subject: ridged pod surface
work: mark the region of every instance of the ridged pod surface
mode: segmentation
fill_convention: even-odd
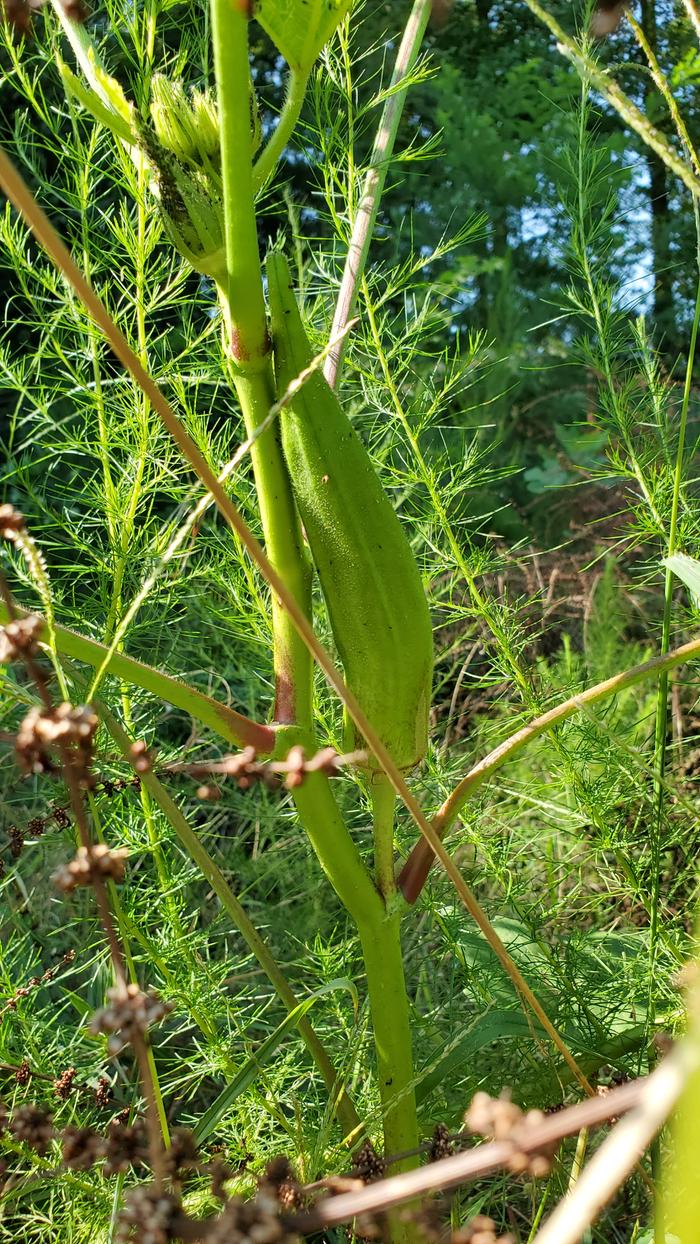
[[[431,620],[422,582],[410,545],[363,444],[319,369],[315,371],[280,413],[282,444],[298,507],[324,595],[330,623],[347,682],[393,759],[403,769],[413,768],[426,754],[433,660]],[[298,308],[286,258],[275,251],[266,260],[277,394],[280,398],[313,357]],[[346,747],[364,746],[352,723],[346,720]]]

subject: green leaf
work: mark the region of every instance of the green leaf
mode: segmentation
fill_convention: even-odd
[[[195,1139],[200,1145],[215,1130],[222,1118],[236,1100],[256,1078],[264,1064],[268,1061],[289,1031],[295,1027],[317,1001],[326,994],[344,989],[351,994],[356,1012],[358,1007],[358,995],[355,985],[348,978],[336,978],[314,991],[295,1008],[240,1069],[230,1084],[225,1087],[199,1121],[194,1130]]]
[[[520,1010],[510,1009],[495,1009],[479,1017],[474,1027],[431,1069],[416,1084],[416,1098],[419,1104],[448,1077],[453,1078],[460,1068],[473,1068],[475,1064],[473,1056],[497,1041],[547,1039],[544,1031],[533,1017],[527,1016]]]
[[[662,564],[673,572],[688,588],[694,604],[700,606],[700,562],[688,555],[678,553],[663,560]]]
[[[83,1018],[88,1018],[93,1012],[94,1008],[89,1005],[80,995],[71,990],[63,989],[63,996],[68,999]],[[89,1037],[93,1035],[88,1030],[85,1035]]]
[[[353,0],[261,0],[255,16],[267,33],[292,70],[300,74],[308,73],[321,51],[351,7]]]
[[[117,137],[130,145],[136,145],[137,139],[121,108],[117,111],[105,104],[96,91],[84,85],[80,78],[58,57],[58,66],[66,91],[78,101],[96,120],[107,128]]]

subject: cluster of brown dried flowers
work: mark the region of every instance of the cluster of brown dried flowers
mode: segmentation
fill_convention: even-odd
[[[478,1092],[474,1097],[464,1117],[467,1128],[472,1134],[478,1134],[490,1140],[507,1140],[513,1143],[514,1148],[507,1164],[510,1171],[515,1174],[526,1174],[536,1177],[543,1177],[549,1174],[558,1143],[543,1146],[536,1152],[526,1151],[519,1144],[543,1122],[546,1116],[542,1110],[532,1110],[524,1112],[510,1100],[510,1094],[504,1093],[500,1098],[493,1098],[484,1092]]]
[[[19,987],[10,997],[6,998],[3,1006],[0,1010],[0,1021],[7,1012],[14,1012],[19,1001],[41,986],[49,983],[54,980],[63,967],[68,966],[75,961],[75,950],[71,949],[64,954],[59,962],[47,969],[39,976],[33,976],[27,980],[26,985]]]

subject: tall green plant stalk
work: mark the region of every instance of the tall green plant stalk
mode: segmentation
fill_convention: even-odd
[[[248,58],[248,19],[242,9],[226,0],[212,0],[212,29],[220,126],[226,249],[226,282],[218,289],[224,322],[224,345],[230,378],[239,399],[249,438],[253,436],[266,417],[274,401],[270,355],[255,214],[250,114],[251,94]],[[266,549],[271,562],[306,615],[310,615],[311,572],[303,550],[300,526],[281,450],[277,426],[272,426],[253,442],[251,455]],[[281,601],[273,591],[272,603],[274,660],[276,688],[275,719],[284,723],[298,722],[311,726],[312,660]]]
[[[418,1135],[410,1017],[400,934],[401,913],[391,903],[391,896],[380,894],[363,862],[338,809],[326,776],[314,773],[294,792],[295,802],[301,820],[327,876],[357,927],[366,970],[382,1112],[385,1153],[394,1153],[416,1149]],[[380,794],[375,803],[375,843],[377,830],[385,842],[379,853],[389,867],[391,845],[391,869],[393,873],[393,789],[383,776],[377,779]],[[296,728],[280,731],[280,750],[286,752],[294,744],[309,746],[311,739]],[[391,1231],[396,1244],[407,1236],[405,1224],[396,1223]],[[410,1157],[400,1167],[405,1170],[417,1164],[417,1157]]]
[[[387,921],[386,910],[347,830],[325,776],[314,775],[295,791],[295,805],[324,870],[358,927],[367,974],[383,1114],[385,1151],[391,1152],[416,1148],[418,1134],[409,1015],[398,915]],[[246,19],[225,0],[212,0],[214,49],[221,128],[228,280],[220,294],[232,363],[232,378],[242,406],[249,437],[267,415],[273,401],[255,220],[249,120],[250,102]],[[310,616],[310,571],[302,550],[300,527],[275,425],[254,443],[252,457],[265,540],[270,561],[306,616]],[[276,721],[297,724],[302,730],[281,730],[278,746],[285,750],[296,741],[313,748],[310,655],[282,602],[278,602],[273,624],[276,680]],[[392,816],[388,827],[382,822],[381,866],[386,886],[393,869],[393,791],[389,783]],[[407,1236],[407,1228],[398,1225],[393,1234],[396,1244]],[[298,103],[291,94],[287,104],[292,114]]]

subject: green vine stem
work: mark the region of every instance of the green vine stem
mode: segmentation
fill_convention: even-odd
[[[275,732],[272,727],[255,722],[180,680],[120,652],[114,652],[108,662],[107,671],[124,682],[140,688],[184,711],[227,741],[239,746],[253,746],[257,754],[268,755],[274,750]],[[82,662],[93,668],[100,668],[108,652],[107,646],[60,625],[54,625],[55,649],[62,655]],[[4,603],[0,600],[0,625],[10,622],[9,611]],[[39,639],[48,643],[47,625],[45,621]],[[30,611],[16,605],[15,611],[18,616],[26,616]]]
[[[309,777],[292,793],[299,816],[323,869],[357,927],[365,964],[377,1063],[377,1071],[383,1116],[385,1153],[416,1149],[418,1134],[409,1010],[400,937],[400,912],[389,913],[362,860],[341,816],[327,777],[318,773]],[[379,780],[381,789],[375,809],[379,814],[382,833],[387,836],[392,834],[394,793],[386,778]],[[293,745],[312,746],[313,740],[297,727],[278,729],[278,744],[283,754]],[[405,1232],[401,1224],[396,1224],[391,1233],[394,1244],[398,1244]],[[406,1170],[414,1162],[407,1158]]]
[[[299,119],[306,91],[309,74],[292,70],[289,77],[284,105],[276,126],[271,136],[254,166],[252,179],[254,192],[259,191],[272,174]]]
[[[220,130],[226,249],[226,284],[222,292],[224,311],[229,315],[227,345],[238,369],[247,372],[264,369],[268,364],[268,339],[254,204],[252,168],[251,89],[248,55],[248,17],[244,6],[225,0],[211,0],[212,34]]]
[[[297,812],[325,874],[357,926],[368,924],[377,925],[384,917],[386,909],[343,819],[327,778],[323,773],[308,774],[303,783],[291,791]],[[276,731],[277,739],[276,756],[286,756],[293,746],[302,746],[308,754],[316,747],[314,736],[308,731],[296,726],[279,726]]]
[[[141,781],[174,829],[183,847],[209,882],[222,905],[289,1012],[299,1007],[299,1002],[282,970],[215,862],[192,829],[181,811],[161,782],[151,770],[140,774]],[[362,1131],[362,1125],[351,1101],[325,1049],[307,1018],[303,1017],[298,1020],[299,1031],[329,1091],[345,1135],[356,1141]],[[131,740],[115,717],[102,702],[96,701],[95,706],[108,731],[127,760],[130,756]]]
[[[266,548],[271,562],[306,616],[311,614],[311,566],[303,546],[300,525],[281,448],[279,423],[276,419],[261,435],[255,435],[275,402],[269,362],[263,372],[233,374],[232,379],[239,398],[251,444],[251,457]],[[310,654],[278,594],[272,591],[272,619],[275,677],[274,721],[285,724],[297,722],[308,729],[312,720],[313,666]]]

